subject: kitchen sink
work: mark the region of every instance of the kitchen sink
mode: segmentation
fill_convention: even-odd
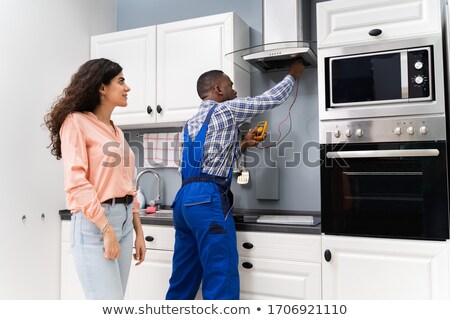
[[[173,216],[173,210],[169,209],[162,209],[158,210],[154,213],[146,213],[145,209],[140,209],[140,216],[142,217],[161,218],[172,218]]]

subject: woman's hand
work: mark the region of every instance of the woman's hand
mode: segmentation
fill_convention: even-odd
[[[120,255],[120,245],[117,238],[114,230],[110,224],[106,229],[103,234],[104,248],[104,256],[105,258],[110,260],[117,259]]]
[[[135,252],[133,255],[134,259],[138,261],[135,265],[139,265],[144,261],[146,253],[146,248],[143,230],[142,227],[139,214],[139,211],[135,211],[137,212],[133,212],[133,223],[136,237],[135,242]]]
[[[138,261],[135,265],[139,265],[144,261],[146,253],[146,249],[145,242],[143,235],[144,234],[138,234],[136,235],[135,246],[135,252],[133,255],[134,259]]]

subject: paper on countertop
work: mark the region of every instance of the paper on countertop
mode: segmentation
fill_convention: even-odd
[[[257,220],[258,223],[284,224],[303,225],[314,225],[314,217],[312,216],[308,216],[286,215],[261,215]]]
[[[144,168],[175,168],[179,167],[180,161],[180,157],[179,152],[180,152],[181,136],[180,132],[169,132],[165,133],[149,133],[143,134],[144,154]]]

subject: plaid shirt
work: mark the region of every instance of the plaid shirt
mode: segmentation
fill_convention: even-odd
[[[239,126],[244,122],[264,112],[280,105],[287,99],[294,85],[294,78],[288,74],[281,82],[271,89],[256,97],[238,98],[220,103],[210,100],[205,100],[201,103],[198,113],[188,120],[188,129],[191,140],[195,137],[199,131],[203,123],[210,108],[217,104],[217,106],[211,117],[206,136],[203,152],[203,165],[202,172],[212,175],[227,177],[229,173],[234,158],[239,158],[242,154],[239,142]]]

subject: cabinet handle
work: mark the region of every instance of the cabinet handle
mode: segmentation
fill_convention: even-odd
[[[379,36],[382,32],[382,30],[378,29],[373,29],[369,31],[369,35],[372,36]]]
[[[163,108],[159,105],[157,105],[157,112],[158,114],[161,113],[162,109]]]
[[[244,242],[242,246],[246,249],[251,249],[253,248],[253,244],[248,242]]]
[[[325,260],[328,262],[330,262],[332,257],[331,251],[327,249],[326,251],[325,249],[324,256]]]
[[[150,105],[148,106],[147,107],[147,113],[150,114],[151,114],[153,110],[152,109]]]
[[[146,241],[150,242],[154,241],[154,237],[150,236],[146,236],[145,239]]]
[[[249,269],[253,268],[253,264],[249,262],[246,262],[242,263],[242,266],[247,269]]]

